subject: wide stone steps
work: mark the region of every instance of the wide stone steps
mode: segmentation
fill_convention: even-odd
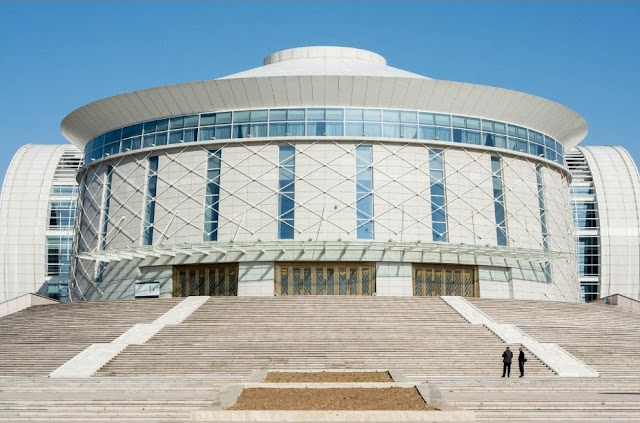
[[[556,343],[597,371],[603,376],[640,376],[640,314],[615,307],[593,304],[483,299],[470,299],[468,300],[496,322],[513,324],[540,342]]]
[[[179,297],[149,301],[125,301],[55,304],[43,306],[35,306],[4,317],[0,321],[0,375],[47,375],[82,351],[91,344],[111,342],[136,323],[150,323],[180,302]]]
[[[219,408],[218,394],[225,382],[204,378],[188,378],[180,377],[160,378],[156,377],[140,378],[60,379],[40,378],[0,377],[0,415],[3,421],[19,421],[62,422],[68,421],[115,422],[188,422],[191,410]]]
[[[258,368],[307,369],[341,368],[364,369],[400,369],[409,374],[413,372],[453,375],[496,375],[502,372],[501,354],[506,346],[486,328],[470,325],[439,298],[341,297],[212,298],[179,325],[165,327],[144,345],[131,345],[95,374],[101,376],[167,374],[201,374],[232,375],[242,381]],[[554,373],[529,353],[528,372],[553,377]]]

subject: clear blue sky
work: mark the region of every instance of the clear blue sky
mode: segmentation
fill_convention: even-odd
[[[574,109],[584,117],[591,128],[585,145],[616,144],[626,147],[640,164],[640,2],[458,2],[252,2],[4,2],[0,3],[0,182],[4,177],[12,155],[26,143],[65,143],[58,126],[66,114],[89,102],[120,93],[163,85],[216,78],[260,65],[263,57],[277,50],[306,45],[339,45],[368,49],[385,56],[390,65],[430,77],[503,87],[548,98]]]

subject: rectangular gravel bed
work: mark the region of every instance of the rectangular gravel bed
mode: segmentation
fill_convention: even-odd
[[[373,383],[388,382],[394,382],[389,372],[269,372],[264,382],[269,383],[360,383],[375,382]]]
[[[425,402],[416,388],[406,388],[393,387],[389,388],[311,388],[307,389],[297,388],[252,388],[244,389],[235,404],[230,410],[438,410]]]

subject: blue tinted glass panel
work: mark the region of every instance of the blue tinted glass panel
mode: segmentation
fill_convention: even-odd
[[[145,198],[142,245],[153,245],[153,233],[154,227],[155,207],[157,183],[158,161],[158,156],[153,156],[148,158],[147,181],[147,186]]]
[[[219,213],[220,191],[221,155],[221,149],[208,151],[205,199],[204,222],[204,226],[203,241],[217,241]]]
[[[503,191],[502,169],[501,160],[499,157],[492,156],[491,158],[492,178],[494,202],[494,211],[496,227],[497,245],[502,246],[507,246],[507,232],[505,214],[505,203]]]
[[[216,116],[215,112],[210,114],[205,114],[201,115],[200,120],[200,125],[203,126],[212,125],[216,124]]]
[[[373,239],[374,235],[373,218],[372,170],[372,146],[356,146],[356,231],[358,239]]]
[[[278,239],[294,239],[294,221],[295,199],[295,148],[291,146],[279,146],[279,196]]]
[[[374,122],[380,122],[381,120],[381,110],[375,109],[366,109],[364,110],[363,111],[363,117],[365,121]]]
[[[346,109],[345,112],[345,120],[348,121],[363,121],[363,110],[361,109]]]
[[[325,120],[325,109],[307,109],[307,120]]]
[[[400,111],[398,110],[383,110],[383,121],[386,122],[400,122]]]
[[[434,125],[435,123],[435,119],[433,114],[431,113],[426,113],[420,112],[419,115],[419,123],[422,125]]]
[[[216,116],[216,124],[220,125],[221,124],[227,124],[231,123],[232,117],[232,113],[230,112],[223,112],[221,113],[217,113]]]
[[[436,242],[447,242],[447,233],[446,222],[447,218],[446,214],[445,197],[445,186],[443,176],[443,150],[429,149],[429,156],[430,189],[431,203],[432,239]]]
[[[382,135],[382,128],[380,123],[365,123],[364,126],[364,133],[366,136],[375,137],[381,137]]]

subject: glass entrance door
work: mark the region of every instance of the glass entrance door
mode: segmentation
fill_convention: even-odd
[[[173,266],[173,297],[200,296],[237,296],[238,268],[238,263],[225,263],[212,265],[202,264],[179,266]]]
[[[477,277],[477,268],[469,266],[450,266],[421,264],[417,265],[413,265],[413,290],[414,296],[437,296],[446,295],[472,297],[479,297],[479,289]]]
[[[331,263],[314,262],[316,263],[276,263],[275,274],[275,292],[279,295],[371,295],[375,292],[375,265],[371,263],[347,263],[341,262]]]

